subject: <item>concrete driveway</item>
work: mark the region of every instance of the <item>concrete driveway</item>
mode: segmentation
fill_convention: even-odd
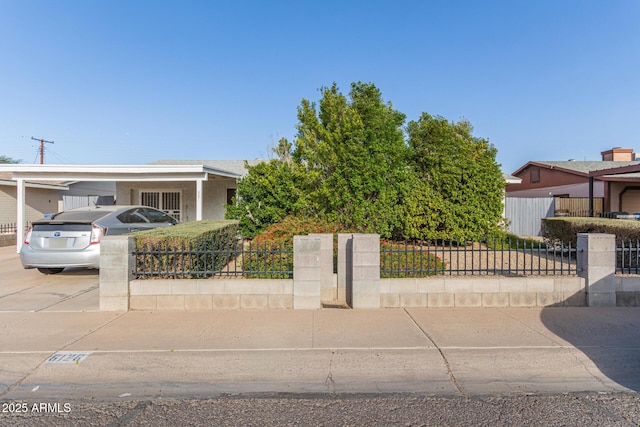
[[[7,247],[0,247],[0,312],[7,311],[99,311],[99,277],[98,270],[76,269],[68,269],[59,274],[51,275],[44,275],[36,269],[25,270],[22,266],[14,245]]]

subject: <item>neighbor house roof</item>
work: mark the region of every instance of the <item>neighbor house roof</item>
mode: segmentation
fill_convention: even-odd
[[[529,166],[537,166],[549,169],[556,169],[565,171],[571,173],[588,176],[590,172],[601,170],[613,169],[621,167],[636,165],[640,165],[640,161],[576,161],[571,160],[567,161],[530,161],[513,173],[513,175],[517,175]]]
[[[522,182],[521,178],[515,177],[515,176],[504,173],[503,172],[503,176],[505,180],[508,184],[518,184]]]

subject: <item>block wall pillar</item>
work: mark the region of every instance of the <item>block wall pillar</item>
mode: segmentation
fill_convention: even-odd
[[[135,242],[133,236],[106,236],[101,239],[100,246],[100,272],[99,287],[100,301],[99,305],[101,311],[127,311],[129,308],[129,283],[134,277],[133,273],[135,260],[133,253],[135,246]]]
[[[351,296],[352,308],[364,308],[375,309],[380,308],[380,239],[378,234],[354,234],[352,238],[351,287]]]
[[[321,303],[336,303],[338,300],[337,288],[334,282],[333,277],[334,264],[333,263],[333,234],[309,234],[310,237],[319,238],[321,242],[320,257]]]
[[[322,241],[321,237],[307,236],[294,236],[293,297],[293,309],[316,309],[321,308],[321,303],[322,267],[321,263]]]
[[[579,233],[577,237],[577,268],[579,276],[585,278],[585,287],[587,306],[592,307],[616,307],[616,289],[615,270],[616,252],[615,235],[595,233]]]

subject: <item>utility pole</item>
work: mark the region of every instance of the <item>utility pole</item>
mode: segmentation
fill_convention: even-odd
[[[49,143],[53,144],[55,142],[42,139],[31,137],[32,140],[35,140],[40,142],[40,164],[44,164],[44,143]]]

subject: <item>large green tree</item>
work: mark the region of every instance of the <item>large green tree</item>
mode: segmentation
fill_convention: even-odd
[[[444,238],[463,239],[480,238],[497,231],[502,217],[502,198],[504,187],[504,179],[496,159],[497,149],[486,140],[472,136],[473,129],[469,121],[449,122],[443,118],[423,113],[418,121],[411,121],[407,128],[409,148],[409,164],[419,182],[414,188],[405,204],[405,233],[407,237],[435,239]]]
[[[501,221],[504,180],[496,159],[496,150],[487,140],[473,136],[471,124],[466,119],[457,123],[425,113],[416,121],[412,121],[404,128],[405,116],[382,99],[381,92],[373,84],[352,83],[348,96],[342,95],[336,84],[320,89],[322,97],[317,104],[304,99],[298,109],[297,133],[293,144],[282,138],[274,151],[276,158],[248,168],[248,174],[239,181],[237,202],[227,208],[227,217],[240,219],[242,234],[251,237],[289,215],[325,218],[342,229],[378,233],[383,237],[414,239],[462,239],[481,238],[497,230]]]
[[[293,160],[305,168],[310,179],[309,196],[310,207],[313,212],[345,228],[366,232],[376,232],[388,238],[399,228],[401,223],[397,210],[400,194],[398,189],[406,178],[406,148],[402,129],[405,119],[405,115],[393,109],[392,105],[383,101],[380,91],[374,84],[353,83],[348,97],[342,94],[335,83],[330,87],[321,89],[322,97],[318,106],[304,99],[298,110],[298,121]]]
[[[270,225],[279,222],[289,215],[295,214],[306,215],[307,211],[306,193],[302,189],[307,178],[306,173],[297,165],[291,161],[290,145],[285,139],[281,139],[278,146],[273,150],[277,157],[267,162],[262,162],[252,166],[246,165],[248,173],[238,181],[237,197],[231,205],[227,205],[226,218],[240,220],[240,229],[245,237],[253,237]]]

